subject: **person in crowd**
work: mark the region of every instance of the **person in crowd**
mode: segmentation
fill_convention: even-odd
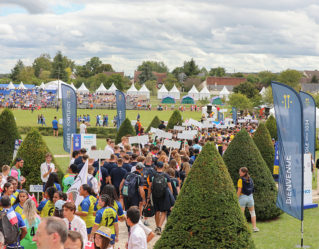
[[[54,195],[57,190],[53,187],[48,187],[45,192],[44,195],[45,198],[40,203],[37,209],[40,214],[41,217],[45,217],[52,216],[54,213],[55,206],[54,205]]]
[[[5,196],[9,197],[11,201],[11,205],[15,203],[16,198],[13,194],[14,190],[14,188],[12,184],[13,183],[8,182],[4,184],[3,191],[1,197],[3,198]]]
[[[145,233],[141,226],[138,224],[140,219],[140,212],[138,208],[136,207],[131,207],[131,208],[127,210],[127,224],[130,228],[130,234],[127,246],[128,249],[147,249],[147,238]]]
[[[11,204],[13,204],[13,203],[17,197],[21,189],[21,182],[20,184],[16,178],[12,176],[8,176],[7,179],[7,183],[11,183],[13,187],[13,193],[11,197]]]
[[[113,248],[111,244],[112,239],[111,236],[111,232],[110,228],[104,227],[106,226],[102,226],[95,232],[94,237],[94,245],[95,249],[108,249]]]
[[[54,187],[57,191],[62,191],[61,186],[59,182],[58,174],[55,172],[54,172],[50,174],[48,179],[45,185],[45,190],[50,187]]]
[[[63,206],[63,214],[64,218],[63,219],[65,223],[68,230],[69,231],[75,231],[80,233],[84,242],[85,242],[88,240],[87,235],[86,225],[84,221],[79,216],[75,215],[76,209],[76,207],[74,203],[70,202],[66,202]]]
[[[23,189],[21,190],[20,190],[16,199],[13,205],[12,204],[12,208],[13,208],[15,212],[20,213],[18,214],[22,215],[24,207],[25,202],[29,199],[29,195],[27,191]]]
[[[33,238],[35,234],[36,233],[41,220],[37,213],[37,211],[36,206],[34,201],[30,199],[27,199],[23,207],[23,209],[22,216],[26,218],[22,219],[24,220],[27,230],[27,233],[23,240],[21,240],[21,246],[22,246],[27,249],[37,249],[37,245],[36,244],[33,240]]]
[[[123,156],[123,166],[122,166],[127,172],[131,172],[132,165],[130,163],[130,156],[126,154]]]
[[[5,243],[4,236],[2,232],[0,232],[0,249],[5,249]]]
[[[173,191],[171,183],[170,178],[167,174],[163,172],[163,166],[164,166],[162,162],[158,162],[156,166],[156,171],[154,175],[151,179],[149,185],[148,196],[147,200],[148,202],[152,193],[152,197],[155,211],[155,217],[156,227],[155,231],[159,236],[161,233],[161,229],[166,217],[167,212],[169,211],[171,207],[168,195],[169,195],[167,187],[173,194]]]
[[[85,154],[86,155],[87,150],[85,148],[81,148],[79,152],[78,157],[75,159],[73,163],[77,165],[82,164],[83,162],[82,158]]]
[[[81,124],[80,125],[80,134],[86,134],[87,132],[87,127],[84,120],[83,120]]]
[[[55,208],[53,216],[61,218],[63,218],[63,205],[67,202],[61,199],[60,199],[56,201],[55,204]],[[57,192],[61,192],[61,193],[63,192],[59,191]]]
[[[39,223],[38,229],[33,239],[36,243],[38,249],[64,249],[64,244],[66,241],[68,232],[62,219],[54,217],[47,217],[49,218],[44,218],[42,219],[40,225]]]
[[[89,158],[90,157],[86,154],[81,157],[82,161],[81,163],[77,164],[77,172],[80,173],[81,169],[82,169],[86,162]]]
[[[159,124],[158,129],[163,130],[167,129],[166,128],[166,127],[163,120],[162,119],[160,126]]]
[[[117,167],[112,169],[111,174],[110,172],[111,182],[113,184],[116,189],[118,195],[120,194],[120,190],[119,188],[122,180],[126,174],[128,172],[122,167],[123,165],[123,160],[121,158],[117,160]]]
[[[97,211],[95,221],[90,238],[92,241],[93,237],[92,234],[95,234],[99,227],[104,226],[105,226],[111,229],[111,236],[112,240],[111,243],[112,245],[119,240],[118,235],[119,237],[119,232],[118,219],[116,211],[111,207],[112,203],[111,202],[111,198],[107,195],[101,195],[99,199],[99,206],[103,208]]]
[[[77,175],[77,166],[75,164],[71,164],[68,168],[67,170],[67,174],[65,174],[62,180],[63,193],[64,192],[65,194],[74,182]]]
[[[10,174],[9,172],[9,176],[13,176],[14,177],[22,184],[26,181],[26,178],[21,175],[21,168],[22,168],[24,164],[24,160],[20,158],[16,158],[15,163],[15,164],[11,169]]]
[[[11,168],[9,168],[11,167],[7,165],[3,165],[2,168],[2,178],[1,185],[1,189],[3,189],[3,185],[7,182],[7,177],[9,176]]]
[[[58,137],[58,121],[56,116],[55,115],[53,122],[52,120],[53,135],[54,136]]]
[[[40,168],[41,170],[41,179],[44,186],[47,182],[50,174],[52,172],[56,172],[56,170],[55,166],[52,162],[52,157],[51,153],[47,153],[45,157],[45,162],[41,164]]]
[[[17,224],[19,228],[19,234],[16,240],[13,244],[6,245],[6,248],[9,249],[17,248],[20,244],[20,241],[25,237],[27,233],[27,229],[25,224],[20,214],[14,211],[11,207],[11,202],[9,197],[7,196],[3,196],[0,201],[0,205],[2,206],[2,213],[6,213],[9,219],[9,215],[11,220],[15,223],[14,224],[10,223],[13,225]]]
[[[180,190],[179,183],[178,179],[174,177],[176,176],[175,171],[173,168],[169,168],[167,172],[167,173],[170,177],[172,187],[173,191],[172,193],[174,197],[175,201],[177,199],[177,195],[178,195]]]
[[[83,249],[84,242],[83,239],[82,235],[79,232],[75,231],[70,231],[69,229],[68,234],[68,236],[66,242],[64,244],[64,248],[67,249]]]
[[[110,139],[107,139],[107,144],[105,148],[105,150],[109,151],[111,154],[114,154],[114,148],[115,144],[114,140]]]
[[[246,167],[242,167],[239,171],[239,175],[240,177],[237,183],[238,190],[237,191],[237,195],[239,199],[239,203],[242,211],[244,213],[246,207],[248,207],[250,213],[252,226],[253,226],[253,232],[259,232],[259,230],[256,225],[256,216],[254,206],[254,201],[253,197],[254,187],[253,181],[248,172],[248,170]]]
[[[91,165],[89,165],[88,169],[87,184],[91,187],[93,191],[95,196],[98,195],[99,191],[100,191],[100,187],[101,183],[97,181],[97,180],[93,175],[95,170],[93,166]]]
[[[101,193],[101,195],[103,195],[105,194],[109,196],[111,200],[110,199],[111,206],[116,212],[119,220],[122,221],[126,220],[125,219],[125,217],[122,205],[120,202],[118,197],[114,186],[110,184],[107,184],[103,189]],[[100,209],[101,208],[98,204],[96,209]]]
[[[80,153],[80,152],[76,150],[72,152],[72,158],[70,162],[70,165],[74,164],[74,161],[79,157]]]
[[[110,175],[111,171],[115,168],[117,168],[117,160],[118,160],[117,156],[116,156],[113,154],[111,155],[109,160],[103,164],[103,167],[108,170],[108,174]]]
[[[80,192],[79,190],[80,195],[84,198],[80,205],[78,206],[78,210],[75,214],[79,216],[85,221],[87,230],[87,234],[90,235],[94,224],[94,214],[93,216],[94,211],[94,207],[96,202],[96,198],[93,196],[93,192],[91,188],[88,184],[85,184],[80,187]]]

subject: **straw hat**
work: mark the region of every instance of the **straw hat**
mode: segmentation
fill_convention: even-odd
[[[102,226],[94,233],[97,234],[98,234],[109,239],[110,240],[112,240],[111,236],[112,232],[111,232],[110,228],[103,226]]]

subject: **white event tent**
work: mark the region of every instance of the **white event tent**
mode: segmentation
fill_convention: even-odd
[[[111,86],[107,91],[108,93],[112,93],[115,94],[117,89],[114,83],[113,82]]]
[[[61,85],[64,84],[68,85],[68,84],[60,80],[56,80],[54,81],[49,82],[43,85],[45,85],[44,91],[45,90],[54,90],[58,91],[58,96],[60,100],[62,97]]]
[[[37,88],[44,90],[45,88],[44,82],[42,82],[40,86]]]
[[[82,84],[77,90],[78,93],[89,93],[89,91],[83,82]]]
[[[12,82],[10,82],[7,87],[7,89],[12,90],[16,89],[15,88],[15,87]]]
[[[72,82],[70,86],[76,91],[77,90],[73,83]]]
[[[128,90],[127,89],[127,94],[130,95],[138,95],[138,91],[134,85],[134,82]]]
[[[143,85],[139,91],[139,95],[144,96],[148,97],[146,98],[149,99],[150,97],[150,92],[146,86],[145,85],[144,83]]]
[[[180,93],[176,86],[175,87],[175,83],[173,87],[169,92],[169,96],[175,98],[173,99],[178,99],[179,101],[180,97]]]
[[[188,91],[188,96],[191,96],[194,100],[198,100],[199,98],[199,93],[195,85],[193,85],[193,86],[189,92]]]
[[[107,91],[107,90],[104,85],[102,82],[98,89],[97,88],[95,92],[98,93],[106,93]]]
[[[210,93],[207,87],[205,85],[201,91],[200,91],[199,95],[199,99],[203,100],[204,99],[210,99]]]
[[[24,85],[22,81],[21,81],[18,87],[16,88],[19,89],[23,89],[21,90],[27,89]]]
[[[225,98],[227,102],[229,99],[229,97],[230,93],[227,89],[225,85],[223,88],[219,93],[219,97],[221,98]]]
[[[260,92],[259,92],[262,97],[264,97],[266,93],[266,91],[265,87],[263,87]]]
[[[168,91],[163,83],[162,87],[158,90],[157,97],[157,99],[161,99],[166,96],[168,95]]]

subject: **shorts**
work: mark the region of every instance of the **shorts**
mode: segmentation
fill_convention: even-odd
[[[88,236],[90,233],[91,235],[92,227],[88,228],[87,227],[87,232]]]
[[[54,131],[58,131],[58,128],[53,128]]]
[[[241,195],[239,198],[239,203],[241,208],[249,207],[248,208],[255,206],[254,205],[254,203],[253,194],[252,194],[248,196],[246,195]]]
[[[111,234],[111,238],[112,240],[110,242],[111,245],[114,245],[115,243],[116,235],[115,234]]]
[[[140,202],[139,198],[137,197],[132,198],[124,197],[124,202],[125,210],[127,210],[132,206],[137,206],[137,207],[139,206],[139,202]]]

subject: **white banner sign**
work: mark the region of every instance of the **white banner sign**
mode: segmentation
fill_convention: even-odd
[[[164,140],[164,144],[162,144],[166,146],[166,147],[178,149],[180,148],[181,143],[180,141],[168,140]]]
[[[149,140],[148,135],[143,135],[145,136],[139,136],[129,137],[129,143],[132,144],[147,144]]]
[[[89,154],[89,158],[94,158],[95,160],[102,159],[110,159],[112,152],[109,150],[91,150],[90,152],[89,150],[88,156]]]
[[[160,129],[152,127],[151,126],[150,132],[152,133],[156,133],[158,129],[159,130]]]
[[[184,131],[185,129],[185,127],[181,126],[174,126],[174,130],[180,131]]]
[[[172,139],[172,133],[166,132],[158,129],[156,132],[156,136],[159,138]]]
[[[43,191],[43,185],[30,185],[29,192],[36,193],[37,192],[42,193]]]
[[[189,125],[193,125],[197,127],[202,128],[203,124],[202,126],[202,123],[193,119],[189,119],[188,124]]]

